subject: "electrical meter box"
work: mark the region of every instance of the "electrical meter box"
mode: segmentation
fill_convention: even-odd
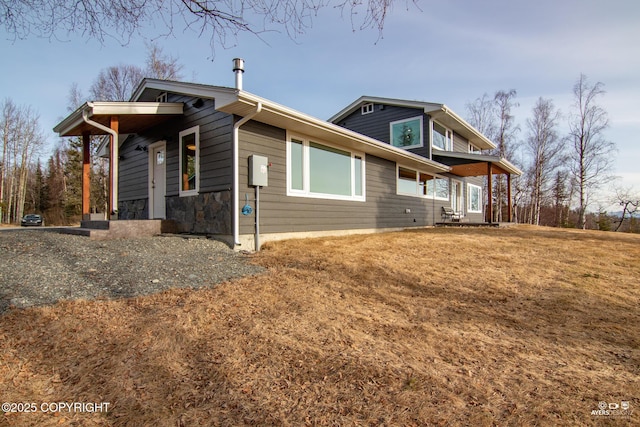
[[[268,186],[268,168],[269,166],[267,157],[258,155],[251,155],[249,158],[249,176],[248,180],[250,186],[261,186],[265,187]]]

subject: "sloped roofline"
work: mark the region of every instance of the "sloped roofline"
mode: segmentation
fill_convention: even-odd
[[[429,115],[436,120],[441,121],[455,132],[461,135],[481,149],[493,149],[497,146],[478,130],[444,104],[418,101],[414,101],[380,97],[366,96],[362,96],[327,120],[336,124],[360,108],[361,105],[366,103],[381,104],[402,107],[422,109],[424,113]]]
[[[262,106],[260,112],[254,116],[253,120],[321,139],[341,143],[348,147],[387,159],[396,161],[428,171],[439,172],[448,172],[451,168],[442,164],[342,127],[336,124],[320,119],[258,96],[246,91],[233,88],[145,78],[138,87],[130,100],[135,101],[141,98],[146,89],[151,89],[176,93],[210,99],[214,99],[216,110],[243,117],[255,110],[259,102]]]

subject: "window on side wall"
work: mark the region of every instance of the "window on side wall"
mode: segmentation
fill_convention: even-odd
[[[471,184],[466,184],[468,185],[468,189],[467,193],[468,197],[468,212],[477,213],[482,213],[482,188],[479,186]]]
[[[179,178],[180,176],[179,190],[180,196],[188,196],[198,194],[199,188],[199,126],[195,126],[179,133]]]
[[[437,149],[445,151],[453,151],[453,132],[436,122],[432,120],[432,146]]]
[[[365,201],[365,169],[364,154],[345,150],[328,144],[318,142],[302,137],[289,137],[287,143],[287,195],[294,196],[343,200]]]
[[[397,170],[397,194],[429,198],[433,198],[441,200],[449,200],[449,179],[444,177],[435,176],[412,169],[399,166]]]
[[[482,152],[483,151],[471,143],[470,143],[468,144],[469,148],[468,152],[470,153],[477,154],[481,154]]]

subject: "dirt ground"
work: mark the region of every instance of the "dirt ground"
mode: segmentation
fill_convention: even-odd
[[[0,414],[0,425],[37,426],[239,426],[243,425],[314,426],[405,426],[640,425],[640,236],[520,226],[508,229],[435,229],[398,233],[289,241],[270,244],[251,261],[267,268],[265,273],[201,289],[176,289],[132,299],[62,302],[52,306],[9,311],[0,318],[0,400],[17,404]],[[80,403],[71,409],[51,402]],[[106,408],[87,404],[109,402]]]

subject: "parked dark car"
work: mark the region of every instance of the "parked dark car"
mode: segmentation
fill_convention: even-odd
[[[34,214],[28,214],[23,217],[21,221],[21,226],[42,226],[44,225],[44,221],[42,217],[42,216]]]

